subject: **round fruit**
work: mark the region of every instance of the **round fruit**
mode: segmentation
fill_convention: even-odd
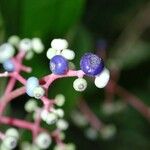
[[[95,76],[99,74],[103,71],[104,67],[104,63],[103,60],[96,55],[91,53],[86,53],[81,59],[80,63],[80,67],[81,69],[86,75],[91,76]]]
[[[6,71],[11,72],[15,70],[15,66],[12,60],[10,59],[7,60],[3,62],[3,67]]]
[[[50,69],[52,72],[53,73],[58,75],[62,75],[67,73],[68,69],[69,69],[68,62],[64,57],[60,55],[57,55],[53,57],[50,62]]]

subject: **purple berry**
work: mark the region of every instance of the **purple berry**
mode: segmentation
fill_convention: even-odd
[[[15,70],[15,66],[12,60],[10,59],[7,60],[3,62],[3,67],[6,71],[11,72],[13,72]]]
[[[67,58],[66,60],[63,56],[59,55],[57,55],[53,57],[50,62],[50,69],[52,72],[53,73],[59,75],[61,75],[66,74],[69,68]]]
[[[80,65],[81,70],[87,75],[90,76],[95,76],[99,74],[103,71],[104,67],[104,63],[103,60],[96,55],[91,53],[85,53],[83,57],[81,58]]]

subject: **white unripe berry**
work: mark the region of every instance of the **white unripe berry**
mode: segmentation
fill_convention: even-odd
[[[7,136],[11,136],[16,138],[19,139],[19,133],[17,129],[13,128],[10,128],[6,130],[5,135]]]
[[[100,88],[104,88],[107,84],[109,80],[110,76],[110,74],[109,70],[105,68],[99,75],[95,77],[95,83],[96,87]]]
[[[48,113],[46,120],[46,123],[50,125],[55,123],[56,122],[58,118],[56,114],[54,113]]]
[[[116,133],[116,127],[115,126],[110,124],[111,125],[107,125],[105,126],[100,130],[102,138],[104,139],[108,139],[113,137]]]
[[[52,48],[58,50],[62,50],[67,48],[68,46],[68,42],[64,39],[54,39],[53,41],[52,39],[51,46]]]
[[[58,94],[57,96],[56,94],[55,101],[56,105],[61,107],[62,106],[64,105],[65,101],[65,96],[62,94]]]
[[[9,149],[14,149],[17,145],[18,139],[16,137],[10,136],[6,136],[3,141],[3,143],[5,146],[6,147]]]
[[[95,129],[91,128],[88,128],[85,132],[86,137],[90,139],[90,140],[94,140],[98,137],[98,133]]]
[[[42,109],[41,115],[41,119],[44,121],[46,121],[47,118],[49,113],[48,111],[44,109],[43,111]]]
[[[69,49],[64,49],[63,51],[62,49],[61,55],[67,59],[69,60],[73,60],[75,57],[75,52]]]
[[[30,113],[31,112],[35,111],[38,106],[37,101],[33,99],[31,99],[27,101],[25,105],[25,110]]]
[[[36,87],[33,89],[33,94],[36,99],[39,99],[44,96],[45,92],[45,90],[40,86]]]
[[[28,142],[27,141],[23,141],[21,144],[21,150],[31,150],[32,145]]]
[[[46,55],[48,59],[52,59],[57,53],[57,51],[55,49],[51,48],[49,48],[46,54]]]
[[[41,149],[46,149],[50,146],[52,141],[51,138],[47,133],[43,132],[41,133],[37,136],[35,140],[35,144]]]
[[[68,126],[68,122],[63,119],[59,119],[56,123],[56,127],[61,130],[66,130],[67,129],[69,125]]]
[[[18,47],[18,45],[20,41],[20,40],[19,36],[15,35],[11,36],[8,38],[8,43],[9,43],[14,46],[17,47]]]
[[[4,43],[6,44],[2,44],[0,47],[0,63],[2,63],[7,60],[14,56],[15,51],[14,47],[10,44],[8,43]]]
[[[73,86],[75,90],[80,92],[84,91],[87,87],[87,83],[85,79],[83,78],[79,78],[77,79],[73,82]]]
[[[32,51],[28,51],[26,55],[25,56],[26,61],[27,60],[31,60],[33,58],[34,54],[34,52]]]
[[[32,47],[31,40],[27,38],[23,39],[22,39],[19,44],[19,50],[22,51],[28,51],[32,49]]]
[[[40,38],[33,38],[31,42],[33,51],[34,51],[39,54],[40,53],[42,53],[44,49],[44,46]]]
[[[0,144],[0,150],[11,150],[9,148],[5,146],[3,142]]]
[[[63,118],[64,117],[64,113],[63,109],[56,109],[55,112],[56,115],[58,115],[58,117]]]

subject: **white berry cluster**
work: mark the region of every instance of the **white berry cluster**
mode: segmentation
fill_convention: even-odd
[[[19,134],[17,130],[18,129],[12,128],[8,128],[10,129],[7,129],[5,133],[4,138],[2,141],[0,148],[2,150],[10,150],[14,149],[17,145],[19,138]]]
[[[43,121],[50,125],[54,125],[55,124],[57,129],[61,130],[62,131],[67,129],[68,127],[68,123],[67,121],[63,119],[64,115],[64,113],[63,109],[59,108],[55,108],[53,107],[48,110],[44,109],[43,109],[41,113],[41,117]],[[55,99],[55,103],[58,107],[63,105],[65,101],[65,99],[63,95],[61,94],[57,94],[59,95],[56,95]]]
[[[55,55],[60,55],[67,59],[68,60],[73,60],[75,58],[75,54],[73,50],[68,49],[68,42],[64,39],[55,39],[53,40],[52,40],[51,44],[51,48],[49,48],[46,55],[48,59],[52,59]]]
[[[12,46],[16,47],[19,51],[23,51],[27,52],[26,58],[29,59],[31,59],[33,57],[34,53],[34,52],[38,54],[43,52],[44,48],[44,46],[41,40],[41,39],[36,37],[31,39],[27,38],[21,39],[17,36],[13,35],[15,36],[11,36],[8,40],[8,41]]]

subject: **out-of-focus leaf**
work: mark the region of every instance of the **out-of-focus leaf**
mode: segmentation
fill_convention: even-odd
[[[141,63],[141,62],[146,60],[150,58],[150,45],[147,43],[141,42],[137,42],[136,45],[135,45],[130,49],[126,51],[127,50],[122,51],[118,51],[120,52],[116,54],[115,59],[114,59],[108,63],[114,63],[118,65],[120,67],[124,69],[127,69],[132,68],[136,66]],[[115,51],[114,52],[115,54]]]
[[[81,15],[83,8],[85,0],[67,0],[63,1],[59,0],[33,0],[24,0],[22,5],[23,7],[21,19],[21,32],[23,36],[38,36],[43,37],[49,34],[54,36],[55,35],[62,35],[62,34],[67,32],[74,24],[79,18]]]
[[[26,36],[31,37],[36,36],[43,37],[47,37],[48,34],[53,36],[55,35],[59,36],[64,34],[65,33],[77,22],[81,15],[84,7],[85,1],[86,0],[67,0],[63,1],[59,0],[29,0],[21,0],[23,1],[15,0],[12,1],[4,0],[1,3],[2,14],[3,14],[7,28],[7,30],[10,34],[19,33],[24,37]]]
[[[4,31],[3,20],[1,15],[1,11],[0,13],[0,44],[1,44],[4,38]]]

